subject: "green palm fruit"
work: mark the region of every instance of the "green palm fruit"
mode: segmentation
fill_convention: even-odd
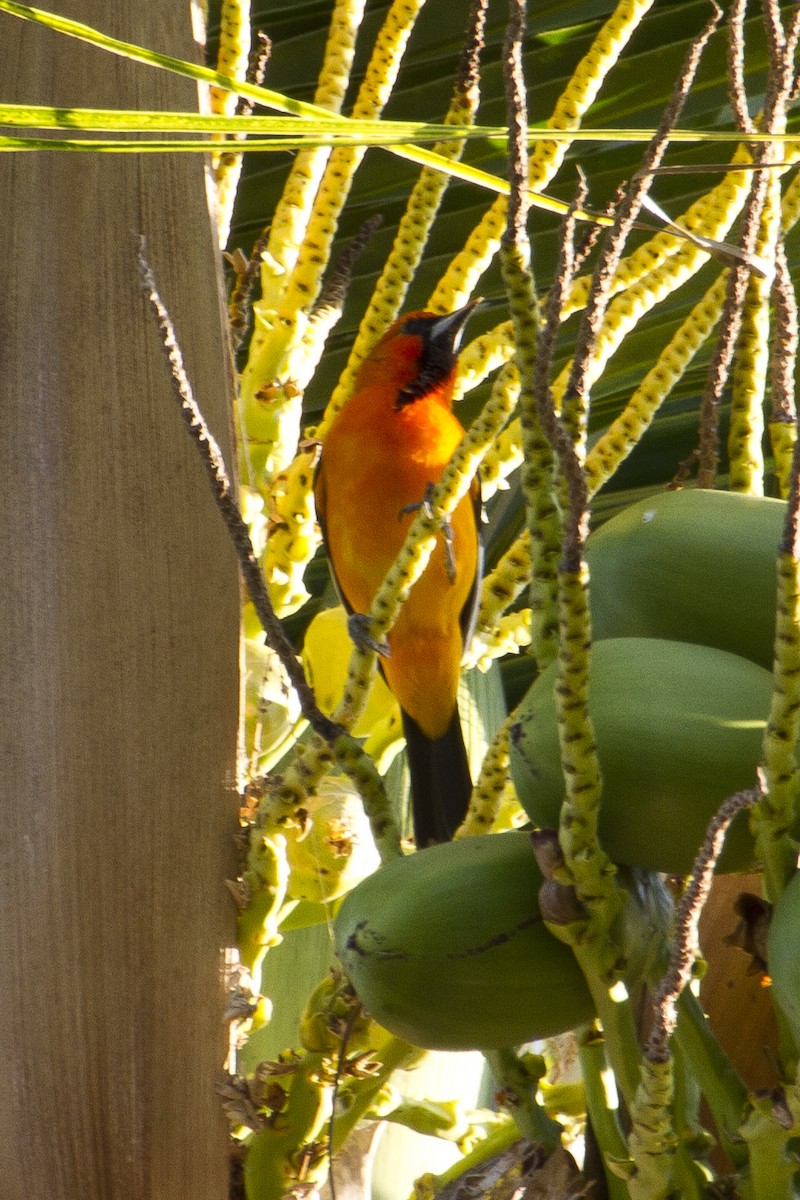
[[[659,493],[631,506],[600,527],[588,540],[587,555],[591,581],[590,600],[594,635],[597,640],[623,636],[660,637],[708,645],[733,652],[771,669],[773,660],[776,596],[776,558],[787,507],[783,501],[728,492],[692,489]]]
[[[652,638],[619,638],[595,643],[592,652],[589,702],[603,782],[599,827],[601,843],[614,862],[681,875],[688,873],[712,816],[729,795],[754,785],[772,692],[772,675],[752,662],[717,649]],[[564,791],[555,702],[557,664],[550,665],[534,683],[520,705],[511,740],[511,773],[521,803],[537,826],[557,828]],[[744,814],[734,822],[719,864],[722,871],[745,870],[753,864],[754,846]]]
[[[527,832],[512,831],[442,844],[384,865],[345,898],[335,921],[336,950],[350,982],[374,1019],[395,1035],[425,1048],[451,1050],[490,1049],[554,1035],[594,1018],[594,1008],[586,983],[570,949],[553,935],[543,923],[537,898],[542,878]],[[648,909],[649,917],[621,921],[621,935],[633,932],[640,944],[631,951],[630,972],[642,976],[667,918],[662,899],[638,878],[631,903]]]
[[[775,996],[789,1024],[796,1047],[800,1048],[800,870],[793,876],[780,898],[772,915],[767,941],[767,963]]]

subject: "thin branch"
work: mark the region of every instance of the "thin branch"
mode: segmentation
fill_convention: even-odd
[[[719,411],[742,322],[742,315],[751,269],[747,261],[756,249],[769,183],[769,170],[774,153],[770,144],[760,144],[751,149],[756,172],[742,215],[740,244],[745,260],[733,265],[729,274],[726,296],[720,323],[720,333],[715,346],[700,407],[700,426],[698,487],[711,488],[715,485],[719,455]],[[785,35],[773,0],[769,0],[765,12],[771,52],[762,124],[762,131],[771,133],[784,118],[794,82],[794,58],[800,33],[800,10],[795,11],[789,29]]]
[[[247,590],[266,635],[268,644],[277,654],[298,697],[302,712],[311,726],[327,743],[332,744],[345,731],[320,711],[293,646],[289,642],[275,613],[244,521],[239,510],[221,450],[210,431],[197,403],[187,376],[181,352],[170,316],[159,294],[153,273],[145,255],[144,238],[140,238],[137,257],[142,280],[149,302],[156,316],[170,368],[171,384],[187,428],[203,461],[216,502],[233,544]]]
[[[480,75],[480,56],[485,47],[485,29],[488,0],[472,0],[468,16],[465,39],[460,55],[454,91],[454,96],[462,96],[466,104],[473,104],[479,93]]]
[[[358,258],[383,221],[382,214],[375,214],[362,223],[356,234],[334,264],[322,287],[312,313],[315,317],[323,310],[335,309],[341,311],[351,280],[353,269]]]
[[[526,222],[529,209],[527,122],[525,101],[526,89],[522,59],[522,44],[525,28],[525,0],[513,0],[510,5],[503,51],[506,106],[509,129],[508,149],[510,193],[508,203],[505,240],[519,248],[527,243]]]
[[[783,238],[781,237],[776,245],[775,274],[772,290],[774,321],[770,367],[771,421],[792,424],[796,422],[796,408],[794,394],[794,385],[798,347],[798,320],[797,301],[788,265]]]
[[[228,310],[229,330],[233,354],[237,352],[243,341],[250,320],[252,295],[262,264],[262,254],[267,248],[271,233],[271,225],[267,225],[262,232],[253,247],[250,258],[240,267],[238,258],[227,256],[236,270],[236,279],[230,295]]]
[[[745,83],[744,48],[744,33],[743,29],[747,0],[732,0],[728,17],[728,98],[737,128],[744,133],[756,133],[755,125],[749,113],[747,105],[747,93]]]
[[[565,297],[571,288],[576,271],[575,236],[578,212],[584,203],[587,193],[585,178],[581,175],[578,188],[562,225],[559,242],[559,255],[538,343],[533,385],[537,412],[544,432],[558,459],[567,494],[568,509],[565,521],[562,568],[573,573],[579,570],[588,531],[588,484],[582,462],[572,436],[564,422],[557,413],[551,385],[552,360]]]
[[[757,784],[754,788],[734,794],[725,801],[710,822],[702,845],[694,861],[690,880],[676,911],[674,942],[668,969],[654,997],[654,1022],[646,1050],[646,1057],[650,1062],[665,1063],[669,1061],[669,1039],[673,1032],[677,1021],[677,1002],[691,975],[698,948],[698,923],[712,884],[715,866],[731,823],[740,812],[755,805],[764,792],[764,781],[760,770]]]
[[[702,54],[722,15],[721,11],[714,2],[714,12],[704,28],[694,41],[686,57],[669,103],[663,113],[656,132],[645,153],[642,164],[619,207],[614,225],[607,236],[595,268],[565,394],[565,405],[575,399],[582,406],[586,404],[589,390],[589,371],[597,339],[611,296],[611,286],[629,234],[635,223],[652,182],[651,171],[660,165],[669,143],[671,133],[679,118],[696,73]]]

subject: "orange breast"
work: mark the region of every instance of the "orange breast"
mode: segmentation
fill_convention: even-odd
[[[447,406],[435,397],[420,399],[398,410],[387,408],[385,394],[376,396],[374,406],[362,390],[357,403],[350,401],[333,424],[324,445],[316,492],[318,508],[325,525],[327,545],[340,590],[354,612],[367,612],[379,587],[403,545],[413,514],[400,515],[403,509],[422,500],[428,485],[437,483],[464,430]],[[439,538],[425,572],[413,587],[388,638],[392,656],[382,663],[388,683],[403,709],[414,718],[429,738],[441,736],[448,726],[454,708],[462,653],[461,614],[474,584],[478,554],[477,530],[471,497],[467,496],[459,503],[452,517],[455,581],[448,576],[443,538]]]

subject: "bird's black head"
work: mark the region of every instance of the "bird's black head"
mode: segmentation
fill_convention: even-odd
[[[472,301],[462,308],[449,314],[439,315],[423,312],[410,313],[400,324],[399,333],[420,338],[421,346],[418,369],[412,381],[399,391],[394,405],[398,409],[428,393],[447,379],[455,368],[458,348],[468,319],[483,301],[479,298]]]

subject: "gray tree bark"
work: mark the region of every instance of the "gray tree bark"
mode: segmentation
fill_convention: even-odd
[[[234,943],[234,915],[223,882],[233,871],[239,589],[236,567],[202,470],[172,398],[158,336],[137,279],[134,234],[147,235],[149,256],[176,324],[197,395],[224,450],[230,447],[230,388],[225,363],[218,270],[200,157],[36,153],[0,155],[0,699],[0,1194],[6,1200],[220,1200],[227,1195],[226,1130],[215,1086],[226,1048],[221,967],[225,948]],[[192,83],[115,57],[2,14],[3,99],[70,106],[182,109],[197,107]],[[51,8],[131,41],[196,60],[188,1],[51,0]]]

